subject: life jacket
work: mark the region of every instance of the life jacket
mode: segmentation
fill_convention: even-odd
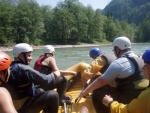
[[[41,62],[45,59],[46,59],[44,55],[41,55],[37,60],[35,63],[34,68],[36,70],[40,72],[41,72],[42,66]]]
[[[142,68],[144,65],[144,63],[142,59],[138,57],[130,57],[126,56],[127,58],[133,62],[135,66],[135,70],[134,74],[131,74],[133,75],[126,77],[128,78],[118,78],[114,81],[116,81],[118,90],[131,89],[145,89],[149,84],[148,80],[146,79],[145,79]]]
[[[9,90],[10,93],[12,98],[15,99],[21,99],[28,96],[32,96],[36,94],[35,93],[34,84],[32,82],[21,79],[19,78],[23,78],[25,72],[26,71],[22,69],[20,70],[19,71],[19,75],[17,75],[18,71],[18,67],[20,67],[19,65],[21,64],[22,66],[22,63],[17,61],[14,62],[13,61],[10,67],[10,74],[11,72],[8,82],[3,84],[2,86]],[[13,67],[13,71],[12,73],[12,69]]]
[[[49,58],[43,55],[41,55],[35,63],[34,68],[36,70],[42,73],[47,75],[48,74],[52,73],[52,68],[48,66],[44,65],[42,65],[42,62],[47,58]]]
[[[102,69],[99,71],[102,73],[104,73],[112,62],[117,59],[115,55],[111,54],[104,54],[106,53],[102,54],[102,56],[101,57],[105,59],[106,63]]]
[[[91,83],[93,81],[102,74],[103,74],[112,62],[116,59],[115,55],[109,54],[102,54],[96,58],[96,60],[93,65],[89,65],[89,67],[86,67],[86,71],[83,71],[81,78],[81,79],[84,85],[88,79],[91,79]],[[102,58],[104,59],[101,59]],[[99,72],[101,73],[98,73]]]

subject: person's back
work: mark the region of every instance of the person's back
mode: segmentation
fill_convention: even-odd
[[[14,107],[11,96],[10,95],[8,91],[6,91],[8,90],[2,87],[0,87],[0,113],[17,113],[17,112]],[[4,84],[2,83],[7,83],[8,79],[9,79],[10,73],[9,67],[12,61],[12,59],[5,53],[0,51],[0,85]]]
[[[134,99],[128,104],[120,103],[112,98],[110,96],[106,95],[105,96],[103,99],[103,104],[110,108],[111,113],[130,113],[128,112],[133,113],[150,113],[150,97],[149,99],[150,92],[150,88],[148,87],[145,91],[141,92],[139,96],[137,96],[139,97]],[[144,61],[144,66],[141,68],[144,70],[144,74],[146,79],[150,80],[150,48],[146,50],[142,56],[142,58]]]
[[[28,44],[24,43],[20,43],[20,44],[15,45],[13,49],[14,60],[10,67],[11,73],[10,77],[8,81],[8,84],[4,84],[4,85],[10,92],[13,99],[13,102],[16,103],[15,106],[17,109],[19,113],[30,113],[39,112],[42,110],[48,113],[54,112],[52,113],[57,113],[58,109],[59,102],[58,100],[59,98],[57,92],[50,90],[49,86],[50,86],[57,77],[58,76],[60,76],[60,72],[59,71],[48,75],[47,76],[38,72],[31,67],[30,68],[29,64],[32,59],[32,54],[31,54],[33,50],[31,46]],[[36,84],[37,84],[41,86],[41,88],[37,88],[33,85]]]
[[[0,113],[17,113],[17,112],[14,107],[11,96],[10,95],[7,89],[6,89],[2,87],[0,87]]]
[[[144,76],[142,76],[140,71],[141,71],[140,67],[141,63],[140,64],[141,59],[137,57],[131,49],[131,45],[130,40],[126,37],[118,37],[113,41],[113,45],[114,49],[113,48],[114,53],[117,58],[114,62],[112,62],[108,68],[104,73],[102,76],[98,77],[96,81],[92,84],[83,92],[82,96],[86,96],[87,94],[88,93],[93,91],[92,98],[94,106],[97,112],[97,113],[101,112],[104,113],[108,113],[109,111],[109,109],[102,104],[103,97],[107,94],[107,95],[111,95],[114,98],[120,102],[128,103],[129,102],[134,98],[136,98],[140,93],[142,91],[148,86],[148,83],[149,82],[144,79]],[[108,85],[110,82],[114,82],[115,80],[116,84],[116,87],[111,87]],[[145,80],[146,82],[147,84],[145,84],[143,85],[142,81]]]
[[[34,65],[34,69],[42,73],[47,75],[48,74],[52,73],[52,68],[48,66],[43,64],[42,62],[46,59],[48,58],[48,56],[42,55],[41,55],[36,61]]]

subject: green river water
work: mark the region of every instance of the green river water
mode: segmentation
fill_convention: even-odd
[[[68,68],[73,65],[82,61],[82,62],[91,63],[92,61],[92,59],[88,56],[90,55],[88,55],[91,48],[93,48],[93,46],[91,47],[77,47],[61,48],[55,48],[55,57],[57,65],[60,70],[64,70]],[[146,49],[150,47],[150,43],[135,43],[137,44],[132,44],[132,49],[136,54],[141,55],[142,55],[142,54]],[[33,53],[32,54],[33,60],[32,60],[30,65],[33,67],[36,60],[39,56],[43,54],[43,53],[42,49],[34,49]],[[112,49],[114,48],[110,45],[105,45],[101,46],[96,46],[94,47],[99,47],[103,53],[108,53],[113,54]],[[7,51],[7,52],[13,59],[12,51]]]

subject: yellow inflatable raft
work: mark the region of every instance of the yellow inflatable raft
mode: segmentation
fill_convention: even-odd
[[[93,75],[93,73],[87,72],[83,72],[91,65],[83,62],[79,62],[81,63],[76,64],[73,66],[67,69],[67,70],[72,71],[73,71],[77,72],[77,76],[74,76],[70,75],[65,77],[68,79],[69,84],[67,90],[66,95],[71,95],[72,97],[72,104],[70,105],[66,105],[66,109],[65,106],[60,106],[59,109],[58,113],[96,113],[93,105],[91,95],[87,96],[89,97],[83,98],[79,98],[77,102],[76,99],[79,95],[83,88],[83,80],[82,80],[83,78],[86,79],[86,81],[89,77],[90,79]],[[94,66],[94,70],[96,70],[97,74],[99,74],[98,72],[101,67],[97,65],[98,66]],[[86,75],[87,77],[87,79],[85,77],[82,78],[81,76],[85,76]]]

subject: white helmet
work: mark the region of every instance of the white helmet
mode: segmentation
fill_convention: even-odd
[[[20,53],[24,52],[27,53],[25,52],[29,52],[33,51],[33,49],[29,44],[25,43],[18,43],[20,44],[16,44],[13,49],[13,53],[14,57],[18,57]]]
[[[50,45],[46,45],[45,47],[44,45],[43,51],[44,49],[44,53],[53,53],[55,51],[54,47]]]
[[[131,44],[130,40],[126,37],[120,37],[116,38],[113,42],[113,46],[115,47],[116,46],[120,48],[122,50],[129,48],[131,48]]]

